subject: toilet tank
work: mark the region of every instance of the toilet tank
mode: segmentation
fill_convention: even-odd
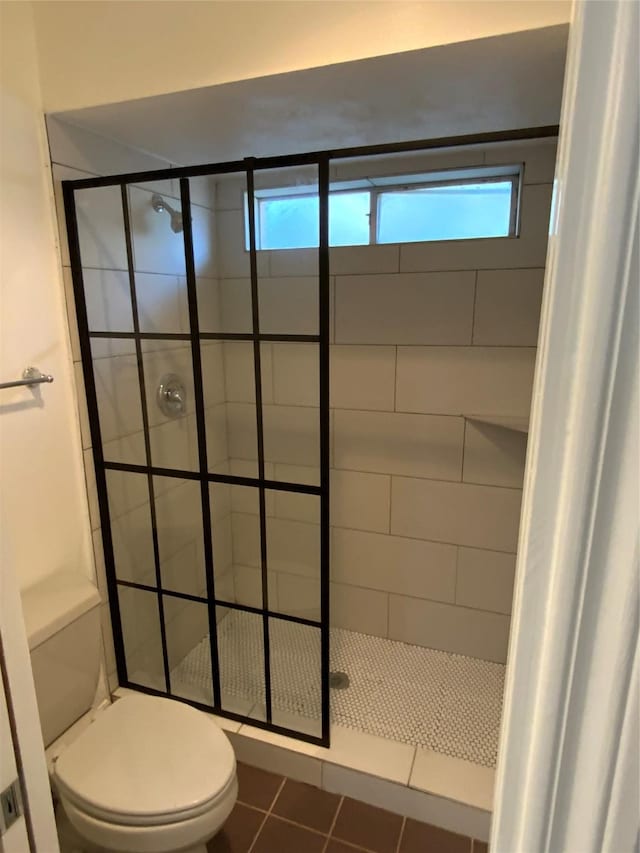
[[[86,578],[78,574],[60,572],[48,577],[21,592],[39,713],[44,741],[46,747],[92,707],[98,683],[101,661],[100,596],[96,587]]]

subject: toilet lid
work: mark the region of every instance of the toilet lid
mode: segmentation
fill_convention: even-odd
[[[133,823],[166,815],[173,821],[183,819],[201,811],[227,787],[235,772],[235,757],[228,738],[212,719],[205,714],[180,702],[138,693],[119,699],[101,714],[59,757],[55,766],[55,775],[60,787],[78,806],[94,813],[110,815],[114,820]]]

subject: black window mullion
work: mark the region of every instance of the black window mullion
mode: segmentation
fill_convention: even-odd
[[[329,690],[330,660],[329,608],[330,604],[330,411],[329,405],[330,327],[329,193],[330,182],[329,158],[325,156],[320,159],[318,166],[319,204],[319,324],[320,339],[319,350],[320,482],[321,487],[320,506],[320,537],[321,645],[321,737],[328,747],[330,739],[330,694]]]
[[[259,492],[261,571],[262,579],[263,637],[265,688],[265,706],[267,723],[272,723],[271,671],[269,625],[267,613],[269,606],[267,548],[264,449],[262,394],[261,356],[258,279],[257,267],[254,174],[252,158],[248,158],[246,167],[247,199],[252,309],[256,416]]]
[[[128,197],[126,184],[121,184],[121,195],[131,303],[138,376],[142,415],[149,500],[156,581],[156,589],[159,617],[165,682],[167,694],[171,695],[171,682],[162,591],[162,583],[153,476],[151,472],[152,463],[148,414],[141,340],[139,336],[140,330],[135,281],[134,263]]]
[[[206,571],[210,646],[214,705],[217,709],[221,709],[221,694],[219,660],[216,618],[214,564],[208,471],[205,415],[200,340],[194,256],[189,178],[180,178],[181,209],[182,213],[186,278],[190,328],[199,461],[205,565]]]

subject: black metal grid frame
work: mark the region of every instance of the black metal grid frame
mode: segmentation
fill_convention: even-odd
[[[228,718],[326,747],[330,744],[329,657],[330,471],[329,381],[329,165],[332,160],[558,136],[558,125],[534,128],[332,150],[287,156],[260,158],[190,167],[179,167],[62,182],[72,276],[96,478],[110,608],[119,681],[124,686],[154,695],[167,696]],[[315,164],[318,170],[319,212],[318,289],[319,335],[264,334],[259,331],[258,282],[255,230],[254,181],[255,171]],[[244,173],[247,181],[252,318],[252,333],[201,333],[199,328],[191,214],[189,177]],[[269,480],[265,479],[261,389],[260,346],[262,342],[316,342],[319,346],[320,486]],[[140,330],[136,294],[127,185],[165,179],[179,179],[180,183],[190,333],[145,333]],[[208,469],[200,340],[236,340],[253,342],[258,446],[258,478],[209,473]],[[134,332],[89,332],[75,200],[76,190],[120,186]],[[320,496],[320,621],[271,611],[268,602],[265,490],[278,490]],[[199,472],[152,466],[143,365],[142,340],[183,340],[191,344],[196,410]],[[262,609],[216,598],[209,487],[214,482],[258,488],[261,538]],[[321,655],[321,736],[313,736],[272,723],[270,684],[269,619],[273,618],[320,629]],[[146,465],[110,462],[104,459],[90,340],[102,338],[134,340],[141,400]],[[203,597],[162,588],[158,539],[155,513],[154,475],[200,481],[207,594]],[[222,709],[217,641],[216,606],[263,616],[266,722]],[[115,564],[106,479],[108,469],[147,475],[157,586],[116,579]],[[172,693],[163,610],[164,596],[202,603],[208,607],[214,705],[210,706]],[[165,684],[165,692],[132,682],[128,679],[118,598],[119,585],[157,594]]]

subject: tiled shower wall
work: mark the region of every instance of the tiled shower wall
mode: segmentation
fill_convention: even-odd
[[[464,415],[528,414],[544,266],[555,145],[544,143],[465,150],[379,162],[376,170],[399,173],[486,163],[525,163],[521,238],[332,249],[332,621],[341,627],[494,660],[505,659],[526,436],[471,420]],[[244,246],[242,186],[230,179],[192,187],[200,320],[203,331],[248,331],[248,258]],[[317,358],[315,345],[267,344],[262,348],[267,476],[302,482],[317,482]],[[211,471],[256,475],[252,345],[241,341],[203,345],[203,368],[208,420],[208,448]],[[319,601],[317,498],[271,492],[267,495],[270,606],[284,612],[316,617]],[[131,190],[132,219],[141,321],[147,331],[188,330],[180,236],[171,234],[167,217],[150,210],[150,192]],[[153,464],[195,469],[197,462],[189,347],[144,344]],[[260,580],[256,497],[250,490],[215,485],[212,494],[217,594],[247,604],[259,604]],[[292,250],[259,253],[263,332],[316,332],[317,251]],[[195,594],[204,593],[199,496],[194,483],[157,480],[159,541],[164,585]],[[119,575],[144,582],[153,579],[148,507],[141,475],[110,475],[111,507]],[[136,393],[135,360],[128,351],[104,351],[96,362],[115,430],[111,436],[123,461],[143,462],[135,403],[117,394],[120,387]],[[57,179],[168,165],[73,128],[73,146],[57,141],[61,164],[85,170],[74,174],[56,165]],[[151,594],[134,591],[121,603],[124,622],[133,633],[127,640],[141,670],[159,675],[158,630]],[[203,606],[182,601],[167,614],[169,652],[172,666],[207,630]],[[185,418],[162,419],[150,399],[156,380],[166,370],[186,377],[188,406]],[[98,263],[96,295],[108,293],[108,310],[117,310],[116,293],[126,294],[123,261]],[[85,417],[85,455],[98,562],[101,558],[100,533]],[[333,165],[337,179],[370,173],[372,164],[346,163]],[[178,208],[176,185],[156,188]],[[124,321],[102,317],[114,329]],[[109,646],[107,613],[103,624]]]
[[[332,623],[342,628],[501,662],[506,658],[527,434],[482,422],[482,416],[529,417],[555,158],[555,140],[332,165],[333,177],[340,180],[374,174],[396,174],[487,164],[524,164],[519,238],[333,248],[331,252]],[[263,395],[266,389],[265,421],[276,433],[266,449],[270,473],[296,480],[315,482],[316,353],[312,345],[264,345]],[[268,331],[315,332],[317,250],[259,252],[258,265],[260,290],[281,303],[268,320]],[[220,323],[228,331],[244,330],[249,309],[241,184],[225,181],[218,183],[217,214],[225,223],[219,258]],[[296,562],[272,561],[271,600],[282,594],[300,615],[317,616],[316,568],[304,555],[313,551],[315,510],[292,499],[285,508],[273,507],[286,540],[296,543]],[[227,381],[229,454],[232,470],[252,456],[252,445],[245,441],[253,397],[250,350],[242,358],[225,343]],[[251,556],[234,548],[235,599],[250,604],[258,603],[260,583],[257,543]],[[257,515],[233,510],[233,530],[240,541],[256,540]],[[272,177],[272,186],[299,182],[299,175]]]

